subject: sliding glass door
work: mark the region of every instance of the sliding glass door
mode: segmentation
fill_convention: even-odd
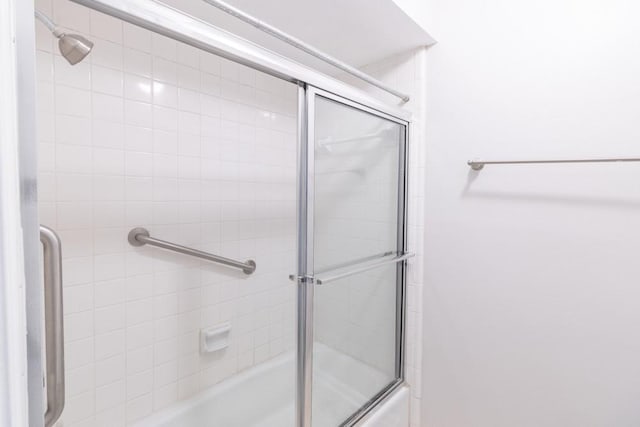
[[[307,374],[311,383],[307,390],[311,396],[312,427],[332,427],[349,424],[359,418],[379,399],[402,382],[402,342],[405,254],[406,149],[407,123],[403,121],[317,89],[309,88],[306,95],[307,122],[306,183],[306,240],[303,255],[306,261],[307,316],[313,325],[304,335],[309,353]]]

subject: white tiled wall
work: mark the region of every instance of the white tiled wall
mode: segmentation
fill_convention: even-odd
[[[54,16],[58,23],[95,41],[94,51],[82,62],[72,67],[60,56],[49,33],[37,23],[39,171],[40,221],[58,231],[63,243],[67,404],[62,420],[63,426],[124,426],[253,365],[269,359],[292,347],[294,336],[294,288],[287,278],[295,264],[295,139],[296,87],[68,2],[39,0],[36,7]],[[258,267],[253,276],[151,247],[133,248],[126,241],[128,231],[135,226],[147,227],[153,236],[241,260],[255,259]],[[231,347],[217,355],[201,356],[198,347],[198,329],[228,321],[232,322]]]

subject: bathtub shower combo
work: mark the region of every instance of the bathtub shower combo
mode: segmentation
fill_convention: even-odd
[[[46,363],[46,387],[38,398],[46,400],[45,425],[169,427],[328,427],[373,424],[380,407],[407,397],[403,386],[405,301],[407,198],[408,113],[375,100],[349,86],[153,0],[55,0],[54,9],[37,13],[44,26],[36,26],[38,113],[38,205],[44,254]],[[375,425],[407,426],[396,416]]]

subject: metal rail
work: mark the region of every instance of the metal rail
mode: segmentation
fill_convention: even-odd
[[[394,254],[391,250],[383,253],[364,257],[360,258],[350,261],[331,265],[320,270],[314,272],[316,275],[338,270],[348,267],[362,264],[363,262],[367,262],[375,260],[385,259]],[[294,274],[289,274],[289,281],[295,281],[299,278]]]
[[[333,281],[354,275],[360,273],[389,264],[399,263],[416,255],[413,253],[408,253],[403,255],[395,255],[383,257],[372,261],[368,261],[357,264],[352,268],[339,270],[332,274],[322,275],[315,277],[315,283],[319,285],[325,284]]]
[[[55,34],[57,30],[57,25],[46,15],[40,11],[36,9],[34,12],[35,17],[43,23],[51,32]]]
[[[44,423],[45,427],[53,426],[62,414],[65,404],[64,340],[62,267],[61,254],[61,245],[59,237],[51,228],[40,225],[40,240],[43,246],[43,275],[45,308],[44,312],[46,363],[46,397],[47,409],[44,415]]]
[[[545,164],[568,163],[597,163],[620,162],[640,162],[640,158],[603,158],[599,159],[564,159],[542,160],[516,160],[494,161],[470,160],[467,163],[472,169],[478,171],[483,169],[485,165],[517,164]]]
[[[128,235],[128,241],[133,246],[142,246],[147,244],[169,250],[179,253],[192,256],[213,262],[241,269],[245,274],[250,275],[256,270],[256,264],[252,259],[245,262],[238,261],[191,248],[169,242],[151,237],[147,229],[140,227],[136,227],[131,230]]]
[[[202,0],[210,5],[215,7],[222,11],[243,21],[268,34],[293,46],[323,61],[391,94],[401,99],[405,102],[410,101],[410,96],[387,86],[382,82],[363,72],[327,54],[299,39],[290,35],[279,29],[221,0]]]
[[[354,87],[254,44],[213,26],[209,23],[189,15],[156,0],[71,0],[71,1],[181,42],[202,50],[296,84],[302,83],[334,93],[403,121],[411,120],[411,113],[397,106],[382,102]]]

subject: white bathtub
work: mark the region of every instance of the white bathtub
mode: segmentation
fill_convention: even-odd
[[[288,427],[294,425],[294,390],[295,368],[293,354],[287,354],[243,372],[187,400],[182,401],[150,416],[137,423],[134,427]],[[314,378],[314,427],[338,427],[339,421],[355,411],[365,399],[357,388],[368,390],[377,384],[384,384],[384,376],[372,369],[327,347],[317,345],[314,354],[318,369]],[[409,427],[408,391],[406,387],[401,387],[358,425],[364,427]],[[348,375],[348,384],[357,386],[351,388],[340,378],[327,376],[326,372],[337,372],[339,376]],[[322,369],[331,363],[331,370]]]

